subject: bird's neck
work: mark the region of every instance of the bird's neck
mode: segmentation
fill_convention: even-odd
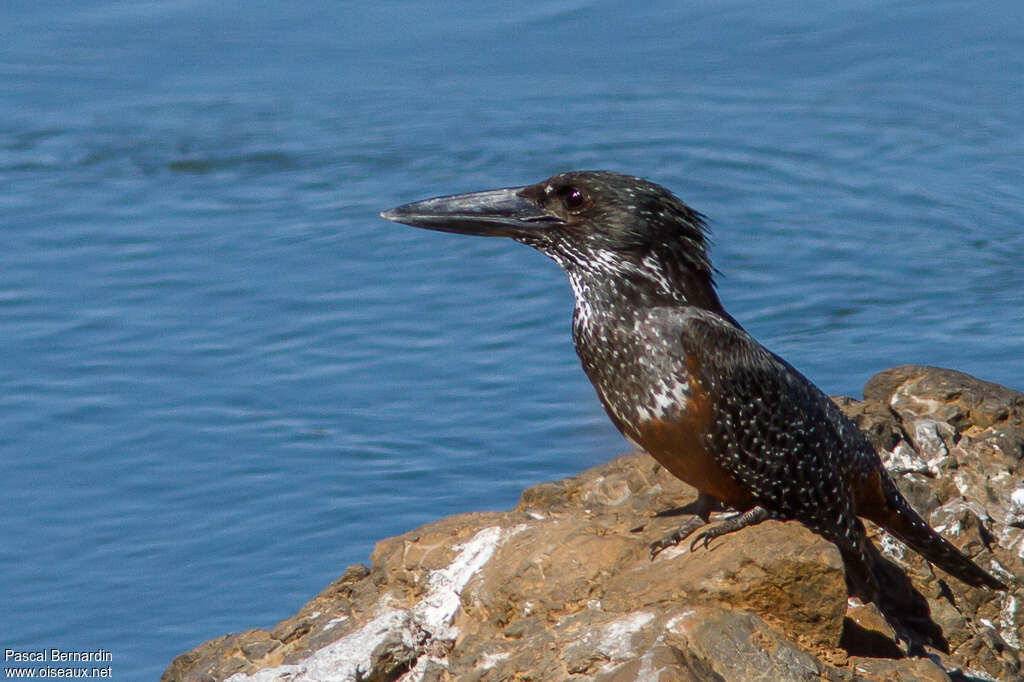
[[[570,280],[575,300],[574,327],[603,326],[619,324],[632,325],[634,320],[655,308],[696,306],[727,317],[711,280],[706,274],[683,269],[677,272],[671,272],[640,262],[636,263],[599,257],[588,262],[588,267],[578,267],[576,263],[563,264]]]

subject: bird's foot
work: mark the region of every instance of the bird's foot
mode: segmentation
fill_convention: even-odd
[[[690,503],[680,507],[656,513],[654,517],[663,517],[687,514],[694,514],[694,517],[685,523],[671,534],[650,544],[650,557],[652,562],[660,552],[666,549],[677,545],[702,526],[708,523],[711,511],[724,510],[724,505],[716,498],[703,492],[699,492],[697,499]]]
[[[708,522],[699,516],[695,516],[681,526],[670,534],[650,544],[649,550],[650,554],[650,559],[653,561],[661,551],[677,545],[692,534],[696,530]]]
[[[709,528],[695,537],[690,546],[692,552],[701,542],[706,549],[711,541],[716,538],[762,522],[771,516],[767,509],[757,506],[747,511],[727,519],[715,526]]]

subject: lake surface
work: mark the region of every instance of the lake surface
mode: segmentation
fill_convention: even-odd
[[[857,394],[871,374],[900,363],[939,364],[1024,389],[1024,14],[1019,3],[715,3],[556,1],[494,6],[484,3],[369,2],[245,3],[212,0],[9,2],[0,16],[0,449],[4,556],[0,564],[0,648],[109,650],[114,679],[156,679],[174,655],[221,633],[274,625],[372,550],[375,541],[452,513],[512,507],[528,485],[577,473],[629,449],[604,416],[570,346],[570,288],[554,263],[515,243],[430,233],[383,222],[379,210],[432,195],[530,183],[567,169],[606,168],[652,178],[710,217],[723,303],[750,331],[831,393]]]

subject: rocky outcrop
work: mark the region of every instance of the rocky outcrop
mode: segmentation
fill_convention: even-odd
[[[710,548],[690,551],[687,543],[649,559],[648,544],[673,530],[680,518],[652,516],[697,496],[644,453],[631,453],[572,478],[529,487],[515,509],[501,513],[472,513],[444,519],[377,544],[368,567],[355,564],[298,612],[269,631],[256,629],[211,640],[173,660],[162,680],[300,681],[353,680],[900,680],[1024,679],[1021,651],[1024,622],[1024,394],[953,371],[907,365],[883,372],[867,382],[864,401],[835,399],[873,440],[907,497],[931,524],[988,570],[1012,584],[1009,594],[970,588],[934,568],[885,533],[871,528],[886,578],[880,607],[847,599],[842,563],[835,547],[794,522],[767,522],[712,541]]]

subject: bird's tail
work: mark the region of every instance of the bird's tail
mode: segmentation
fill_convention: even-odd
[[[871,475],[878,477],[872,486],[883,499],[883,504],[869,504],[857,511],[861,514],[890,532],[925,558],[951,575],[969,585],[1007,591],[1007,585],[981,568],[933,529],[910,505],[902,495],[890,477],[883,470]]]

